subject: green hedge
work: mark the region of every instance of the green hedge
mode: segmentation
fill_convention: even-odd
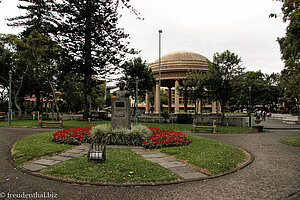
[[[177,123],[184,124],[192,124],[193,120],[192,114],[188,113],[181,113],[177,114]]]

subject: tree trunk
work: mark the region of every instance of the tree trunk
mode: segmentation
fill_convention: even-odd
[[[184,112],[187,113],[187,97],[184,97]]]
[[[90,96],[91,92],[91,86],[92,66],[92,58],[91,54],[92,42],[91,43],[92,34],[91,36],[92,30],[92,20],[91,22],[92,14],[92,7],[91,0],[87,0],[85,7],[85,14],[86,12],[85,21],[85,38],[84,51],[85,69],[84,73],[85,77],[84,82],[84,120],[88,120],[89,119],[91,110],[90,109],[91,100]]]
[[[18,111],[18,118],[17,116],[18,120],[21,120],[23,118],[21,117],[22,111],[20,107],[17,102],[17,98],[15,94],[14,97],[14,103]]]

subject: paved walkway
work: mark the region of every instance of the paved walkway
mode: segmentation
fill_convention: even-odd
[[[48,193],[56,195],[56,199],[72,200],[83,199],[103,199],[107,200],[120,199],[143,199],[150,200],[154,199],[159,200],[197,200],[201,199],[206,200],[235,200],[239,199],[243,200],[262,199],[295,200],[300,199],[300,152],[299,147],[289,146],[279,142],[281,139],[299,134],[300,130],[284,130],[260,133],[248,134],[201,134],[201,136],[217,140],[234,145],[238,146],[251,152],[255,157],[255,161],[245,168],[237,172],[214,179],[208,179],[204,181],[200,181],[170,185],[134,187],[107,187],[72,184],[40,178],[26,174],[14,168],[9,160],[10,150],[13,144],[23,137],[41,132],[49,132],[45,129],[15,128],[8,128],[0,127],[0,163],[0,195],[15,194],[23,194]]]
[[[267,117],[266,121],[262,121],[260,124],[264,126],[264,128],[271,129],[275,129],[279,130],[277,129],[286,130],[293,129],[298,130],[296,129],[300,130],[300,124],[293,124],[283,121],[285,120],[275,119],[271,119],[273,118],[269,119]]]
[[[171,157],[164,153],[154,150],[146,150],[141,147],[130,147],[133,151],[145,158],[145,159],[155,163],[169,170],[179,177],[182,180],[190,180],[208,177],[204,174],[186,164]],[[22,167],[28,170],[33,172],[37,172],[45,168],[67,160],[87,154],[89,146],[89,144],[82,144],[62,153],[52,156],[45,157],[41,159],[22,165]],[[122,147],[120,146],[109,146],[107,147],[115,148]]]

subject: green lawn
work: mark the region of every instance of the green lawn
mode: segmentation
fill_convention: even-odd
[[[140,124],[153,128],[159,128],[169,130],[171,129],[177,131],[192,131],[192,124],[186,124],[168,123],[164,123],[160,124],[156,123],[140,123]],[[223,126],[217,125],[217,132],[220,133],[247,133],[254,132],[253,128],[249,127],[231,126]],[[72,120],[74,121],[64,121],[63,123],[63,127],[66,128],[73,128],[80,127],[93,126],[106,123],[110,123],[110,121],[93,121],[89,122],[83,121],[78,121]],[[10,126],[17,127],[36,127],[38,126],[38,122],[36,119],[35,121],[31,120],[15,120],[17,121],[12,121],[12,125]],[[0,126],[8,126],[7,121],[0,121]],[[201,129],[198,131],[212,132],[211,129]],[[54,125],[46,125],[49,126],[56,126]]]
[[[300,147],[300,135],[296,135],[298,136],[289,137],[282,140],[280,141],[283,143],[291,145]]]
[[[72,120],[68,121],[63,121],[63,128],[74,128],[81,127],[94,126],[105,123],[110,123],[110,121],[89,121],[91,122],[81,121]],[[14,127],[31,127],[35,128],[38,127],[38,120],[13,120],[11,126]],[[0,124],[0,126],[8,126],[8,122],[6,121],[1,121]],[[46,124],[46,126],[52,127],[55,126],[59,126],[57,125]],[[47,119],[46,121],[48,121]]]
[[[29,136],[23,138],[16,143],[14,147],[12,156],[16,164],[19,165],[24,162],[46,155],[50,155],[56,153],[64,151],[73,147],[75,145],[60,144],[52,142],[52,134],[55,132],[48,132],[46,133],[42,133]]]
[[[72,179],[85,181],[92,182],[115,183],[150,183],[170,181],[174,180],[178,180],[178,177],[174,175],[169,171],[162,167],[158,165],[146,160],[139,155],[138,155],[131,150],[127,148],[108,148],[107,150],[106,161],[100,164],[92,163],[88,162],[87,156],[76,158],[48,167],[42,170],[42,173],[67,179]]]
[[[163,148],[159,150],[170,155],[172,155],[179,159],[184,160],[205,170],[213,174],[219,174],[227,171],[236,167],[246,159],[246,156],[242,150],[230,145],[217,141],[197,136],[190,135],[188,134],[192,142],[192,143],[187,146]]]

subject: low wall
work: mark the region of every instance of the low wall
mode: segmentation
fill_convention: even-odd
[[[224,121],[224,123],[229,125],[236,126],[248,126],[248,117],[244,115],[240,116],[225,116]],[[208,115],[204,114],[206,115],[202,115],[192,116],[197,119],[197,123],[212,124],[214,119],[217,121],[217,124],[221,124],[222,117],[218,115]],[[152,115],[141,115],[138,117],[138,121],[140,122],[151,123],[159,123],[159,119],[158,115]],[[171,114],[170,117],[167,122],[170,123],[176,123],[177,119],[177,117],[175,114]],[[132,116],[131,121],[135,121],[135,117],[133,117]],[[161,118],[161,122],[164,122],[164,120],[165,119]]]
[[[224,120],[224,124],[227,124],[233,126],[248,126],[248,121],[247,117],[229,117],[225,116]],[[222,118],[221,116],[196,116],[197,123],[202,123],[206,124],[207,123],[212,124],[214,119],[215,121],[216,119],[217,124],[221,124]]]

